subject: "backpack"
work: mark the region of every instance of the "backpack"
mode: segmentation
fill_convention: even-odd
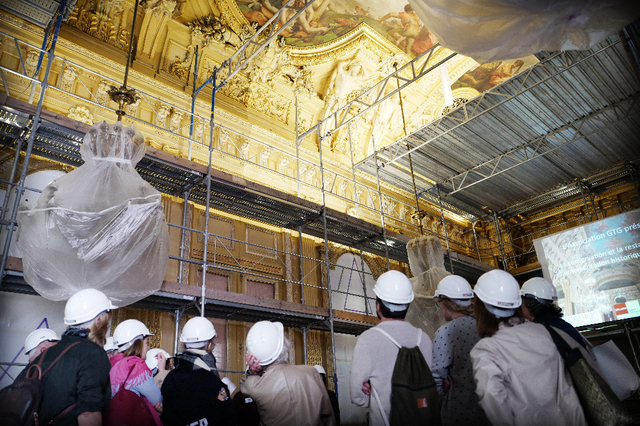
[[[155,426],[156,423],[143,397],[130,390],[125,388],[128,379],[135,366],[133,364],[124,382],[111,400],[103,424],[106,426]]]
[[[7,426],[39,426],[39,420],[38,412],[43,398],[43,391],[42,378],[57,362],[65,353],[80,342],[75,342],[62,351],[43,373],[42,370],[42,364],[47,352],[48,348],[43,351],[37,364],[32,364],[27,367],[27,371],[24,378],[16,379],[13,384],[5,388],[0,391],[0,424]],[[58,414],[50,423],[54,423],[74,408],[77,405],[74,403]]]
[[[421,340],[422,332],[418,329],[418,339],[415,347],[411,348],[403,347],[385,331],[379,328],[373,328],[390,339],[399,349],[392,376],[391,407],[390,419],[387,419],[376,391],[372,389],[374,396],[377,401],[386,425],[397,426],[424,425],[440,425],[441,421],[439,399],[435,382],[430,369],[421,352],[419,346]]]

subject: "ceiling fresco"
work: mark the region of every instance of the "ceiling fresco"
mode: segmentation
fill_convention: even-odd
[[[395,0],[378,0],[374,2],[362,2],[354,0],[316,0],[292,25],[281,33],[287,45],[298,47],[313,46],[329,42],[346,34],[360,25],[366,24],[394,44],[411,57],[421,54],[434,45],[437,41],[434,35],[430,33],[408,3]],[[237,0],[236,2],[240,10],[249,22],[262,26],[277,12],[285,1],[279,0]],[[281,23],[285,23],[294,12],[292,11],[281,15]]]

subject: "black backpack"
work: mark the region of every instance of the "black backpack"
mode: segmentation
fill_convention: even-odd
[[[81,342],[77,342],[70,345],[63,351],[58,356],[43,373],[42,370],[42,364],[48,348],[41,354],[37,364],[31,364],[27,367],[27,371],[24,378],[16,379],[13,384],[5,388],[0,391],[0,424],[4,426],[39,426],[38,412],[43,398],[43,390],[42,379],[45,375],[67,351]],[[58,414],[52,421],[53,423],[60,418],[68,413],[76,404],[74,403]]]
[[[394,426],[427,425],[441,425],[440,406],[436,384],[430,369],[421,352],[419,346],[423,332],[419,331],[416,347],[411,348],[403,347],[385,331],[377,327],[373,328],[389,338],[399,349],[392,376],[391,408],[390,419],[384,423]],[[386,417],[377,395],[374,391],[374,396],[377,400],[384,417]]]

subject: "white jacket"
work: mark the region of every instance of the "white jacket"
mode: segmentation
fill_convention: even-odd
[[[587,424],[576,392],[567,380],[564,363],[548,331],[541,325],[527,321],[511,327],[501,324],[497,333],[491,337],[481,339],[470,352],[472,361],[479,403],[494,426],[510,425],[519,426],[581,426]]]
[[[354,351],[350,374],[350,395],[352,403],[359,406],[370,406],[371,425],[376,426],[384,425],[380,407],[375,400],[362,392],[363,383],[369,381],[372,387],[376,390],[381,401],[387,418],[389,417],[391,409],[391,379],[399,351],[398,347],[385,336],[372,328],[362,333],[358,339]],[[430,369],[432,364],[432,343],[429,337],[419,329],[404,321],[384,321],[373,328],[380,328],[393,337],[399,344],[410,348],[416,346],[418,334],[421,333],[420,349]]]

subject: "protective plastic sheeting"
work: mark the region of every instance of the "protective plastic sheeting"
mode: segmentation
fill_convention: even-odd
[[[625,0],[560,0],[556,1],[544,0],[408,0],[428,30],[436,36],[441,45],[461,54],[471,57],[481,63],[525,57],[540,51],[579,50],[589,49],[640,17],[640,2]]]
[[[440,310],[436,305],[433,297],[438,284],[442,279],[450,274],[444,267],[444,256],[440,240],[434,236],[423,236],[407,242],[407,250],[410,269],[414,278],[411,279],[415,297],[409,308],[405,320],[414,326],[420,328],[433,340],[435,333],[445,322]]]
[[[18,216],[19,232],[17,243],[23,254],[24,279],[43,297],[53,300],[65,300],[78,290],[92,288],[101,290],[119,306],[131,304],[159,290],[167,271],[169,242],[168,229],[163,212],[160,193],[142,179],[135,170],[135,166],[144,155],[145,148],[143,136],[132,127],[124,128],[120,122],[112,125],[103,122],[92,126],[86,135],[80,152],[85,163],[77,169],[53,181],[44,189],[35,206],[22,206]]]

